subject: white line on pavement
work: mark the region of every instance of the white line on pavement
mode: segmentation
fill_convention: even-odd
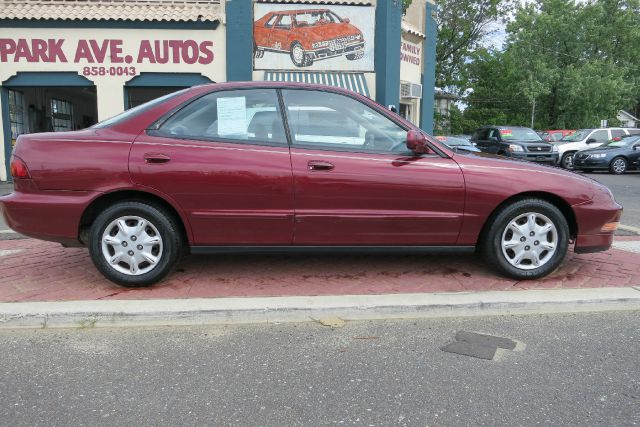
[[[637,234],[640,234],[640,227],[628,226],[629,225],[620,224],[618,228],[622,230],[627,231],[633,232]]]

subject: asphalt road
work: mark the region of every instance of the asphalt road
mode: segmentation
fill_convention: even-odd
[[[554,315],[511,316],[348,323],[338,330],[315,323],[214,327],[182,327],[139,329],[36,330],[0,331],[0,424],[8,426],[231,425],[243,426],[342,425],[382,426],[545,425],[572,426],[592,425],[627,426],[640,424],[640,311]],[[461,330],[483,332],[519,341],[516,351],[502,350],[495,360],[484,360],[440,351]]]
[[[640,172],[634,171],[621,176],[612,175],[605,172],[596,172],[585,175],[597,180],[611,189],[616,199],[624,208],[624,210],[621,223],[625,225],[640,228]]]

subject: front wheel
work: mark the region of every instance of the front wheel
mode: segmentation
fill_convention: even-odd
[[[611,173],[614,174],[620,175],[625,173],[627,169],[627,164],[626,160],[622,157],[618,157],[612,160],[609,168]]]
[[[179,227],[175,220],[161,208],[146,203],[134,201],[125,201],[113,205],[105,210],[94,220],[89,233],[89,249],[92,260],[97,269],[108,279],[122,286],[133,287],[147,286],[158,282],[170,272],[180,257],[183,244]]]
[[[565,153],[562,157],[561,162],[561,166],[566,169],[571,170],[575,169],[574,168],[574,157],[575,153],[571,152],[569,153]]]
[[[346,54],[346,58],[351,61],[360,59],[364,57],[364,51],[359,51],[359,52],[348,54]]]
[[[290,50],[290,56],[293,63],[298,67],[305,67],[309,66],[313,64],[313,59],[310,54],[306,53],[304,49],[300,43],[296,41],[296,42],[292,43]]]
[[[503,274],[507,276],[518,280],[539,278],[547,275],[556,270],[565,258],[567,252],[569,239],[569,229],[567,221],[559,209],[550,203],[539,199],[524,199],[504,207],[493,217],[483,237],[481,249],[487,262]]]

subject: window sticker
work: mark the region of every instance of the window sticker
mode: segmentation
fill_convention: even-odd
[[[500,133],[503,137],[512,137],[513,135],[513,131],[510,129],[502,129],[501,128]]]
[[[217,98],[218,130],[218,135],[221,137],[247,137],[247,122],[246,99],[245,97],[226,97],[226,98]]]

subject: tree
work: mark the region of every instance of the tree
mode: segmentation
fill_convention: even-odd
[[[597,126],[601,119],[612,119],[619,109],[634,105],[640,97],[640,73],[638,68],[640,39],[639,0],[594,0],[584,3],[571,0],[544,0],[518,7],[513,21],[507,27],[507,39],[504,51],[492,51],[478,52],[468,70],[472,93],[468,98],[469,107],[465,113],[466,119],[483,120],[487,123],[529,125],[534,101],[536,106],[535,128],[573,128]]]
[[[438,37],[436,51],[436,85],[451,91],[461,94],[466,88],[466,74],[464,69],[474,52],[481,47],[486,37],[493,31],[495,23],[511,9],[513,0],[440,0],[438,4],[437,24],[438,28]]]

